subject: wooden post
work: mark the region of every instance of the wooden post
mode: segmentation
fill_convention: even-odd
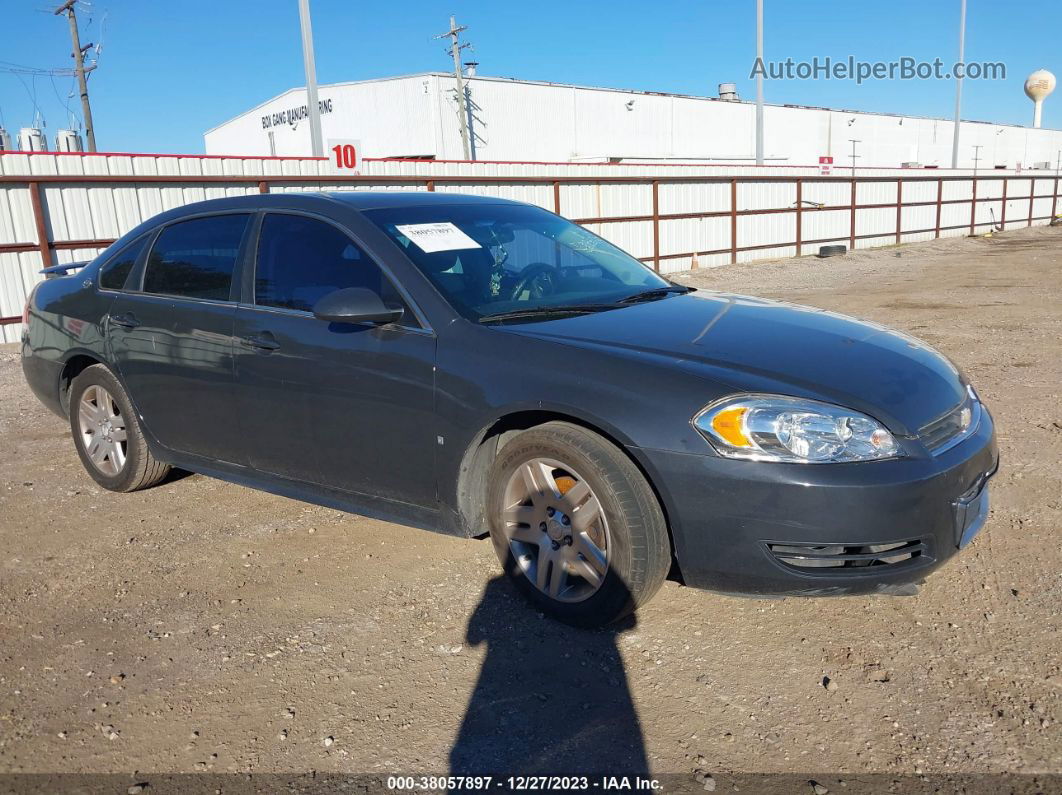
[[[802,242],[802,180],[798,177],[796,180],[796,257],[801,256]]]
[[[553,190],[554,212],[559,215],[561,206],[560,197],[560,182],[555,180],[553,183]]]
[[[43,206],[40,183],[32,180],[28,184],[37,237],[38,249],[41,255],[43,268],[51,267],[54,263],[52,261],[50,243]]]
[[[975,223],[977,199],[977,188],[976,175],[974,175],[972,182],[972,194],[970,218],[969,233],[971,236],[975,234]]]

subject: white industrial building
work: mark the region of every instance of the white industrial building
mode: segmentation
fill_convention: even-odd
[[[473,159],[494,161],[603,162],[699,162],[737,165],[754,163],[755,104],[724,95],[709,97],[589,87],[471,75],[465,79],[469,100]],[[364,157],[411,157],[450,160],[464,159],[454,74],[433,73],[324,85],[319,88],[323,139],[359,139]],[[821,156],[832,156],[835,169],[852,165],[852,139],[856,139],[856,167],[950,167],[954,122],[942,119],[770,104],[765,107],[765,163],[775,166],[817,164]],[[312,154],[304,88],[293,88],[204,133],[207,155],[306,156]],[[982,122],[962,122],[960,134],[959,168],[1055,169],[1062,146],[1062,131]]]

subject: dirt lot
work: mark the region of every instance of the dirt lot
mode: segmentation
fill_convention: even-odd
[[[11,347],[0,354],[0,764],[0,772],[139,771],[438,773],[549,767],[556,772],[642,766],[657,774],[783,773],[822,773],[834,793],[865,774],[1062,773],[1062,637],[1062,543],[1062,229],[1041,228],[984,239],[942,241],[823,260],[807,258],[697,272],[680,277],[693,284],[811,304],[896,326],[937,346],[966,370],[997,418],[1003,467],[994,482],[992,519],[977,540],[913,597],[745,600],[691,590],[673,582],[623,631],[587,633],[561,627],[528,611],[502,581],[489,542],[455,539],[317,508],[193,474],[131,496],[104,493],[81,470],[65,424],[31,398]]]

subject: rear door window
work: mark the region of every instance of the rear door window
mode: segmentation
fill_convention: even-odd
[[[120,290],[124,287],[129,275],[140,256],[148,240],[149,235],[144,235],[129,244],[109,260],[102,268],[100,272],[99,283],[101,288],[113,290]]]
[[[386,305],[405,309],[400,325],[416,326],[416,320],[394,285],[375,262],[341,230],[326,222],[306,216],[270,213],[263,220],[259,236],[254,291],[256,305],[311,312],[318,300],[335,291],[353,287],[367,289],[379,295]]]
[[[248,214],[228,214],[192,219],[165,227],[156,240],[146,264],[143,289],[147,293],[211,300],[229,300],[235,265],[249,218]]]

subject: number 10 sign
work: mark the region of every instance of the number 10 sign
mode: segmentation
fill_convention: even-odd
[[[328,139],[326,155],[329,159],[331,170],[336,173],[345,174],[355,174],[360,173],[362,162],[361,145],[360,140],[348,139]]]

